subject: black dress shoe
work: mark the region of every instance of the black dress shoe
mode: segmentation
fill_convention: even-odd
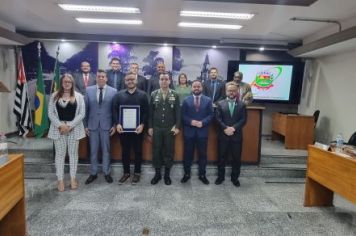
[[[170,176],[164,176],[164,181],[166,185],[171,185],[172,182]]]
[[[113,181],[112,177],[109,175],[105,175],[104,177],[107,182],[108,183],[112,183]]]
[[[85,182],[86,186],[87,185],[91,183],[96,179],[97,179],[97,175],[90,175],[86,181]]]
[[[185,183],[190,179],[190,175],[186,174],[185,174],[181,180],[181,183]]]
[[[222,184],[225,179],[221,177],[218,177],[215,182],[216,185],[218,185]]]
[[[235,180],[232,180],[233,185],[237,186],[235,187],[240,187],[240,183],[238,179],[233,179]]]
[[[208,185],[209,184],[209,180],[207,179],[205,175],[201,175],[200,177],[199,175],[199,180],[201,180],[204,184]]]
[[[151,184],[154,185],[158,183],[162,178],[162,176],[161,175],[157,175],[157,173],[151,181]]]

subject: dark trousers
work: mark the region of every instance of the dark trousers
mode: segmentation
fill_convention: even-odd
[[[173,164],[174,147],[175,143],[175,137],[171,131],[171,128],[156,128],[156,126],[153,130],[153,164],[154,168],[161,168],[163,165],[167,168],[171,168]]]
[[[184,162],[183,160],[185,174],[190,175],[191,170],[191,166],[194,158],[194,152],[196,145],[198,149],[198,154],[199,160],[198,158],[199,170],[199,175],[205,175],[206,173],[207,157],[207,138],[191,137],[184,137]]]
[[[218,176],[224,178],[225,174],[225,167],[228,159],[230,153],[232,157],[232,168],[231,179],[238,179],[239,175],[240,175],[241,161],[242,144],[242,140],[238,141],[235,141],[231,139],[227,140],[219,140],[218,143],[218,155],[219,153],[218,162]]]
[[[142,150],[143,134],[129,133],[125,133],[120,135],[121,146],[122,150],[122,161],[125,175],[130,173],[130,162],[131,150],[133,146],[135,156],[134,163],[135,163],[135,167],[134,172],[137,173],[141,173],[142,155]]]

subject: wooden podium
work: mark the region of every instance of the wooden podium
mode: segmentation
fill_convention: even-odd
[[[261,144],[262,115],[264,107],[247,107],[247,122],[243,129],[243,138],[242,163],[247,164],[258,164],[260,160]],[[214,120],[210,124],[209,130],[208,145],[208,149],[207,153],[208,157],[208,162],[213,162],[217,161],[217,126]],[[183,161],[184,142],[183,141],[183,132],[181,132],[176,136],[175,143],[175,152],[174,161],[179,162]],[[111,139],[111,155],[113,160],[121,160],[121,146],[119,138],[119,135],[115,134]],[[143,161],[152,161],[152,141],[145,135],[143,143]],[[79,158],[82,160],[89,160],[88,143],[88,139],[86,138],[80,141],[79,150]]]
[[[308,149],[309,155],[308,154],[307,170],[305,190],[304,206],[310,207],[311,206],[333,206],[333,192],[337,193],[355,204],[356,204],[356,159],[349,157],[345,155],[323,150],[312,145],[309,145]]]
[[[25,210],[24,169],[24,165],[23,154],[16,154],[12,155],[9,155],[9,160],[7,163],[0,167],[0,235],[17,235],[21,236],[26,235],[26,223]]]
[[[272,139],[277,139],[284,135],[285,148],[290,149],[307,149],[308,144],[313,144],[314,138],[314,116],[299,115],[295,114],[291,114],[273,113],[272,116]]]

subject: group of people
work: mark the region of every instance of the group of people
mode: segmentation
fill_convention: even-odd
[[[123,176],[119,179],[119,184],[123,184],[130,178],[133,185],[140,182],[142,157],[142,148],[144,133],[147,133],[152,142],[153,157],[152,162],[155,169],[155,174],[151,181],[152,186],[156,184],[163,178],[166,185],[171,185],[170,171],[173,164],[175,136],[183,130],[184,144],[184,174],[180,182],[185,183],[191,178],[191,168],[194,156],[195,146],[198,150],[199,178],[205,185],[210,183],[206,177],[208,126],[213,120],[218,126],[218,176],[214,184],[220,185],[225,179],[225,166],[229,155],[232,155],[232,168],[231,181],[236,187],[241,186],[238,179],[240,174],[242,143],[242,129],[246,121],[246,105],[252,102],[252,95],[250,86],[242,82],[242,73],[235,71],[233,81],[226,83],[218,78],[218,72],[217,68],[211,68],[209,73],[210,78],[205,81],[195,80],[190,84],[185,73],[180,74],[178,78],[178,84],[174,87],[170,74],[166,71],[164,63],[157,63],[156,72],[149,80],[138,74],[139,67],[137,63],[130,64],[130,71],[126,75],[122,72],[119,58],[113,58],[110,63],[111,70],[106,71],[99,69],[95,75],[90,72],[90,63],[84,60],[81,64],[81,73],[72,74],[65,74],[61,76],[59,90],[51,95],[49,103],[48,112],[51,123],[48,137],[54,140],[56,173],[58,181],[58,188],[61,192],[65,190],[64,177],[64,161],[68,149],[71,176],[70,188],[75,190],[78,186],[76,176],[79,140],[88,135],[90,147],[90,174],[84,184],[89,184],[96,180],[98,175],[98,154],[100,149],[102,156],[102,170],[105,180],[109,183],[113,182],[110,172],[110,137],[118,132],[122,149]],[[137,126],[129,132],[124,126],[123,113],[125,107],[137,107]],[[132,148],[134,153],[134,170],[132,175],[130,168],[130,159]],[[161,171],[164,166],[164,172],[163,177]]]

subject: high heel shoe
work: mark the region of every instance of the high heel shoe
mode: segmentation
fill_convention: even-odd
[[[71,179],[71,189],[74,190],[78,188],[78,181],[75,179]]]
[[[57,188],[59,192],[63,192],[65,189],[63,180],[59,181],[58,182]]]

